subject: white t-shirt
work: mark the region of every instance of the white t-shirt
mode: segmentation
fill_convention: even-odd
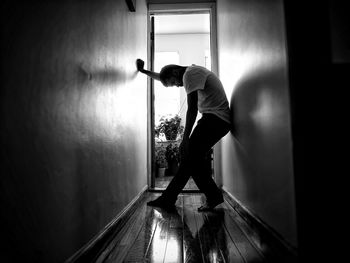
[[[201,113],[210,113],[215,115],[227,122],[230,123],[230,113],[229,104],[223,87],[221,82],[216,75],[212,72],[205,68],[200,66],[192,65],[187,68],[183,76],[183,82],[186,93],[189,94],[194,91],[197,91],[198,95],[198,111]]]

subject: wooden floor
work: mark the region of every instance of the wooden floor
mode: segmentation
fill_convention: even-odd
[[[147,193],[146,196],[123,225],[104,247],[103,251],[96,256],[93,262],[187,262],[244,262],[249,263],[254,262],[286,262],[288,261],[273,260],[265,255],[263,247],[259,247],[254,241],[254,237],[248,226],[228,203],[221,204],[215,211],[201,213],[196,210],[204,201],[201,194],[184,194],[179,196],[175,211],[167,211],[146,206],[146,202],[160,195],[159,193]]]

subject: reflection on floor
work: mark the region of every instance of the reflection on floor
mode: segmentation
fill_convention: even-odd
[[[162,177],[156,177],[155,182],[155,188],[159,188],[164,189],[167,187],[171,180],[172,180],[173,176],[166,176]],[[198,190],[198,188],[196,184],[195,183],[191,177],[185,186],[184,189],[187,190]]]
[[[146,202],[157,197],[160,193],[147,193],[146,197],[136,207],[129,218],[114,232],[112,237],[103,247],[102,252],[96,253],[92,262],[193,262],[243,262],[247,263],[268,262],[292,262],[285,258],[279,258],[278,254],[262,240],[259,240],[248,225],[226,201],[211,212],[198,213],[197,208],[204,202],[202,194],[184,194],[179,196],[176,204],[176,208],[170,211],[146,206]]]

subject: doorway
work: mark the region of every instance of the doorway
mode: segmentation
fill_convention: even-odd
[[[170,64],[176,64],[184,66],[188,66],[194,64],[205,67],[217,74],[216,45],[215,16],[215,5],[211,3],[207,4],[182,4],[162,5],[158,4],[149,6],[149,64],[152,71],[159,72],[163,66]],[[151,190],[161,191],[165,189],[175,174],[178,168],[178,150],[181,142],[183,129],[185,125],[186,117],[187,103],[185,90],[181,87],[169,87],[165,88],[160,82],[151,80],[150,85],[149,107],[151,114],[149,123],[150,159],[150,172],[149,185]],[[199,190],[191,177],[184,189],[185,192],[196,192]],[[213,153],[208,156],[210,160],[210,169],[215,179]],[[171,136],[165,132],[164,126],[170,127],[177,132]],[[198,113],[197,120],[201,117]]]

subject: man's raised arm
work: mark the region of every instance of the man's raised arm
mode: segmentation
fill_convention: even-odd
[[[137,70],[156,80],[160,81],[160,74],[155,72],[149,71],[144,69],[144,61],[140,59],[137,59],[136,62]]]

